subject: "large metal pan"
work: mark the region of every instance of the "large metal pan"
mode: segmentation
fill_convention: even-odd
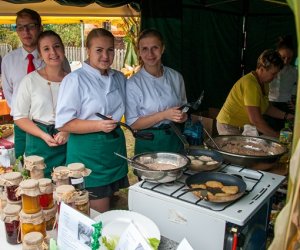
[[[259,137],[248,136],[234,135],[223,135],[215,137],[214,136],[214,140],[218,145],[220,149],[217,149],[213,142],[210,140],[208,140],[204,143],[210,148],[217,151],[223,155],[225,161],[231,163],[258,170],[266,170],[273,167],[274,165],[287,150],[284,146],[277,142],[272,140]],[[237,146],[235,147],[233,146],[231,151],[225,146],[229,144]],[[264,155],[261,155],[261,152],[264,152]],[[256,155],[256,151],[259,155]]]
[[[145,170],[140,168],[135,170],[136,174],[142,179],[150,182],[159,183],[165,183],[174,181],[181,177],[183,171],[187,166],[190,162],[189,158],[183,155],[177,153],[161,152],[156,152],[152,153],[146,153],[138,154],[131,159],[136,162],[139,162],[145,165],[150,164],[156,163],[165,164],[171,164],[176,166],[176,168],[168,170],[162,170],[152,171],[154,170],[148,171],[146,168]]]
[[[245,193],[246,189],[246,183],[240,178],[239,177],[228,174],[217,172],[203,172],[190,176],[186,179],[186,184],[197,197],[205,199],[210,202],[220,203],[227,202],[235,200],[239,198]],[[209,195],[205,190],[201,189],[197,190],[192,189],[192,184],[204,184],[208,181],[215,181],[220,182],[225,186],[237,186],[239,191],[235,194],[230,195],[226,196],[221,196]],[[214,192],[210,189],[207,190],[213,193]],[[222,192],[221,190],[217,192]],[[216,190],[218,190],[217,187]]]

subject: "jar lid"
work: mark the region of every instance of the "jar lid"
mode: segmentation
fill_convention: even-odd
[[[55,173],[60,172],[64,172],[64,171],[68,172],[69,171],[67,167],[65,166],[59,166],[55,168],[53,168],[53,172]]]
[[[0,180],[1,185],[5,186],[9,186],[18,185],[22,180],[22,176],[20,172],[9,172],[11,173],[6,173],[1,176],[3,177],[0,177],[1,181]]]
[[[29,179],[25,180],[22,180],[24,181],[20,182],[19,187],[18,187],[16,195],[18,196],[23,194],[34,197],[40,194],[39,185],[39,181],[34,179]]]
[[[71,185],[62,185],[57,187],[54,193],[54,199],[59,202],[61,201],[65,201],[67,203],[73,202],[76,196],[76,194],[75,187]]]
[[[30,156],[24,157],[24,165],[25,169],[30,170],[30,171],[34,169],[35,168],[40,169],[44,169],[45,167],[44,158],[36,155],[34,155]]]
[[[51,209],[43,210],[43,213],[45,220],[49,220],[50,219],[54,216],[55,216],[55,215],[57,211],[57,205],[54,205]]]
[[[9,204],[8,204],[4,207],[3,212],[5,215],[6,216],[18,216],[20,211],[21,211],[21,205]]]
[[[68,169],[71,171],[79,171],[84,170],[85,166],[84,164],[80,163],[70,163],[72,164],[68,164]]]
[[[38,232],[32,232],[25,234],[25,235],[23,239],[23,242],[28,245],[38,245],[42,244],[44,237],[42,233]]]
[[[53,187],[52,180],[48,178],[43,178],[38,180],[39,184],[39,188],[41,193],[46,194],[44,193],[49,194],[53,192]]]
[[[68,176],[70,171],[67,167],[63,166],[59,166],[55,168],[54,168],[52,173],[51,176],[52,174],[52,179],[55,181],[62,179],[68,179]]]
[[[75,205],[79,205],[84,204],[88,202],[89,202],[89,195],[88,191],[84,190],[84,191],[79,192],[78,196],[76,196],[75,203]]]
[[[56,189],[56,191],[57,195],[61,195],[65,193],[70,193],[75,191],[75,190],[74,186],[70,185],[60,185],[62,186],[58,186]]]
[[[20,219],[22,220],[26,220],[27,223],[32,221],[37,220],[41,218],[43,218],[43,213],[41,209],[39,212],[33,214],[29,214],[25,213],[22,209],[19,214],[20,215]]]

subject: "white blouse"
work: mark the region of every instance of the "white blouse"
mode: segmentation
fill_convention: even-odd
[[[55,120],[55,110],[57,102],[57,98],[59,90],[60,82],[50,82],[41,76],[36,70],[24,77],[20,84],[19,90],[17,94],[17,97],[13,105],[14,111],[14,121],[23,118],[27,118],[37,120],[42,122],[46,124],[54,124]]]

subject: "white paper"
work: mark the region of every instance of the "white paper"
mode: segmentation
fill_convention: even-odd
[[[91,250],[93,228],[92,225],[96,222],[88,217],[62,202],[60,206],[60,210],[58,227],[57,244],[59,249],[68,250],[80,249],[81,250]]]
[[[9,167],[11,163],[10,154],[9,155],[9,150],[4,148],[0,148],[0,165],[4,166],[5,167]]]
[[[186,239],[185,237],[180,243],[177,248],[177,250],[193,250],[193,249],[189,243]]]
[[[145,236],[139,230],[134,223],[133,221],[122,234],[118,243],[116,250],[126,250],[130,249],[131,250],[152,250]]]

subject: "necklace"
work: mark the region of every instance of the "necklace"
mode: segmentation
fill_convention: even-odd
[[[48,73],[47,72],[45,67],[44,69],[45,73],[47,82],[47,84],[49,87],[50,92],[51,96],[52,106],[52,116],[55,117],[56,108],[57,104],[57,102],[55,103],[53,92],[51,86],[51,81],[49,81]]]

